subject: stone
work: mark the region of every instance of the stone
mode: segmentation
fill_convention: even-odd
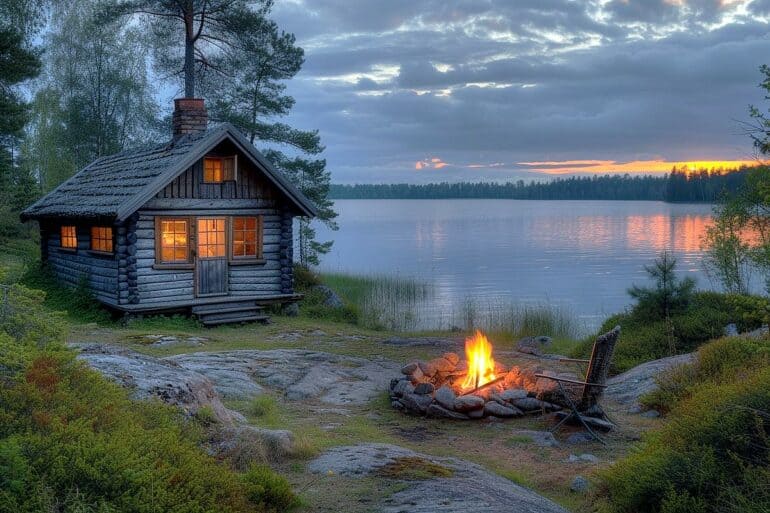
[[[605,393],[605,399],[616,402],[624,406],[633,407],[638,405],[640,397],[656,390],[658,386],[656,379],[663,372],[677,366],[691,364],[695,359],[694,353],[689,353],[647,362],[611,378],[607,381],[608,387]]]
[[[542,447],[549,447],[554,448],[559,446],[558,442],[550,431],[522,430],[515,430],[511,433],[514,438],[530,441],[536,445]]]
[[[581,432],[571,433],[566,439],[566,443],[573,445],[577,445],[587,443],[591,443],[596,441],[588,432],[582,431]]]
[[[647,418],[657,418],[661,416],[660,412],[656,411],[658,410],[651,409],[641,413],[641,416]]]
[[[425,382],[423,383],[419,383],[414,389],[414,393],[421,395],[433,394],[434,390],[434,386],[430,383]]]
[[[453,410],[456,397],[456,395],[450,387],[446,386],[442,386],[435,392],[434,396],[434,400],[443,407],[447,409]]]
[[[405,394],[400,400],[407,409],[416,413],[425,413],[428,407],[433,401],[432,397],[427,395],[419,395],[412,393],[408,394]]]
[[[731,324],[727,324],[723,329],[723,332],[724,336],[729,337],[734,337],[739,335],[739,331],[737,325],[734,323],[729,323]]]
[[[483,409],[485,402],[484,398],[474,395],[464,395],[456,398],[454,402],[453,409],[460,412],[470,412],[470,411]]]
[[[456,363],[452,363],[447,359],[443,357],[435,358],[428,363],[435,368],[439,373],[447,373],[451,372],[455,369]]]
[[[516,484],[473,463],[457,458],[441,458],[415,452],[395,445],[367,443],[351,446],[334,447],[310,462],[307,467],[308,471],[319,475],[329,473],[355,479],[371,479],[383,467],[407,458],[417,458],[451,470],[451,476],[423,479],[400,480],[397,490],[380,498],[376,495],[373,499],[374,503],[366,505],[366,509],[386,513],[406,512],[415,513],[467,513],[472,512],[497,513],[509,513],[514,510],[523,513],[568,513],[562,507],[528,489]]]
[[[421,362],[423,361],[417,363],[424,376],[430,378],[434,376],[438,370],[435,365],[434,365],[429,362]]]
[[[504,401],[511,401],[526,398],[529,392],[521,388],[510,388],[500,392],[497,396]]]
[[[408,376],[412,374],[418,367],[418,363],[417,362],[413,362],[406,365],[401,368],[401,373]]]
[[[316,285],[311,289],[318,291],[322,294],[324,298],[323,302],[324,306],[337,309],[344,307],[344,303],[338,294],[333,290],[329,287],[325,285]]]
[[[453,352],[447,352],[442,355],[443,358],[447,360],[454,365],[456,365],[460,360],[460,356]]]
[[[408,377],[412,383],[416,385],[417,384],[423,381],[425,378],[420,367],[419,366],[413,370],[413,372],[408,375]]]
[[[443,407],[438,404],[431,404],[426,411],[426,416],[433,418],[444,418],[458,420],[467,420],[470,418],[466,415]]]
[[[404,395],[408,393],[413,393],[415,389],[411,382],[407,379],[399,380],[393,390],[393,394],[398,397],[402,397]]]
[[[289,317],[295,317],[299,315],[299,307],[298,303],[294,302],[290,303],[284,305],[281,310],[283,314]]]
[[[481,409],[473,410],[466,412],[466,416],[467,414],[469,418],[475,419],[479,419],[484,417],[484,410],[482,407]]]
[[[543,351],[553,343],[551,337],[545,336],[538,336],[536,337],[525,337],[519,340],[516,345],[516,350],[520,352],[537,356],[540,356],[545,352]]]
[[[743,333],[739,336],[746,338],[753,339],[759,339],[766,338],[770,332],[770,327],[766,324],[761,326],[761,327],[751,331]]]
[[[570,490],[573,492],[583,494],[588,492],[590,485],[589,481],[585,477],[578,475],[572,481],[570,485]]]
[[[484,413],[487,415],[491,415],[496,417],[505,418],[519,417],[523,415],[523,412],[517,408],[503,405],[495,401],[489,401],[484,406]]]
[[[214,383],[203,373],[177,365],[171,361],[142,354],[120,347],[98,344],[70,344],[79,350],[78,359],[82,360],[108,378],[131,390],[134,398],[141,399],[156,397],[164,402],[178,407],[190,415],[195,415],[202,407],[210,408],[217,420],[224,424],[231,424],[240,420],[241,416],[225,407]],[[250,389],[259,394],[262,388],[250,381]]]
[[[595,464],[599,462],[599,458],[591,454],[586,453],[578,455],[570,454],[568,458],[567,462],[572,463],[591,463]]]
[[[523,397],[525,398],[516,399],[510,402],[519,409],[526,411],[541,411],[550,412],[560,410],[560,407],[551,403],[534,398],[528,397]]]

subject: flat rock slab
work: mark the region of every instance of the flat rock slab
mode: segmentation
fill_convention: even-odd
[[[380,340],[381,343],[400,347],[437,347],[450,349],[454,349],[458,347],[463,347],[464,341],[463,337],[452,338],[430,337],[416,337],[412,338],[406,337],[394,337]]]
[[[636,407],[641,396],[657,389],[656,377],[661,373],[675,366],[691,363],[695,360],[695,353],[689,353],[665,358],[644,363],[608,380],[608,387],[605,393],[605,397],[622,405],[632,408]]]
[[[300,349],[275,349],[271,350],[242,350],[222,352],[201,352],[177,355],[164,359],[209,377],[219,393],[225,397],[238,398],[250,397],[261,390],[254,380],[265,386],[283,391],[289,400],[317,399],[325,403],[336,405],[364,405],[386,389],[392,376],[398,372],[399,364],[385,359],[368,359]]]
[[[308,464],[308,471],[316,473],[325,473],[329,471],[348,477],[363,477],[400,458],[420,458],[452,470],[453,476],[414,480],[405,480],[407,487],[388,497],[375,506],[376,510],[385,513],[433,513],[439,511],[443,513],[568,513],[562,507],[530,490],[488,471],[476,464],[458,458],[441,458],[418,453],[395,445],[373,443],[333,448]]]
[[[224,407],[211,380],[206,376],[193,370],[184,368],[171,361],[166,361],[119,347],[99,344],[71,344],[80,351],[78,358],[85,361],[93,368],[119,384],[131,390],[135,398],[140,399],[156,397],[167,403],[180,407],[189,414],[194,414],[202,407],[206,406],[211,408],[217,418],[222,422],[229,423],[240,420],[240,415]]]

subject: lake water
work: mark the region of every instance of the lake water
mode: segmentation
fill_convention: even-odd
[[[630,302],[626,289],[634,283],[642,284],[648,281],[642,266],[650,263],[664,249],[672,250],[677,257],[680,274],[697,278],[699,288],[714,288],[703,270],[701,240],[711,218],[711,205],[652,202],[478,200],[337,200],[336,205],[340,230],[334,233],[319,227],[319,240],[335,240],[332,252],[324,257],[321,269],[356,274],[394,275],[416,278],[433,284],[434,293],[421,315],[422,327],[448,327],[468,297],[481,305],[502,300],[528,304],[552,304],[572,312],[586,328],[594,328],[610,314],[622,311]]]

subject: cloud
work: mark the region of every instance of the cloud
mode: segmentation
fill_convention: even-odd
[[[277,4],[274,15],[283,28],[296,34],[307,55],[304,69],[287,87],[297,101],[289,122],[301,128],[319,128],[330,172],[336,182],[373,182],[528,178],[540,176],[548,169],[516,164],[522,162],[596,161],[624,163],[750,160],[751,148],[737,121],[747,119],[747,104],[763,104],[758,68],[770,53],[767,21],[751,13],[768,1],[671,0],[614,2],[553,0],[427,0],[420,2],[296,0]],[[429,160],[440,154],[440,169]]]

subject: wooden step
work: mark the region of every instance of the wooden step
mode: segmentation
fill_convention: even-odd
[[[200,320],[204,326],[211,326],[224,324],[228,324],[252,322],[264,322],[269,320],[269,316],[262,314],[254,314],[246,315],[236,313],[230,314],[214,318],[207,317]]]
[[[248,308],[262,308],[253,300],[236,300],[223,298],[223,300],[218,302],[192,306],[191,309],[192,313],[197,314],[202,314],[221,311],[222,309],[243,307]]]
[[[234,305],[229,304],[215,305],[209,305],[204,309],[198,309],[193,311],[194,314],[199,317],[204,317],[215,314],[239,312],[259,312],[265,308],[253,304],[249,305]]]

